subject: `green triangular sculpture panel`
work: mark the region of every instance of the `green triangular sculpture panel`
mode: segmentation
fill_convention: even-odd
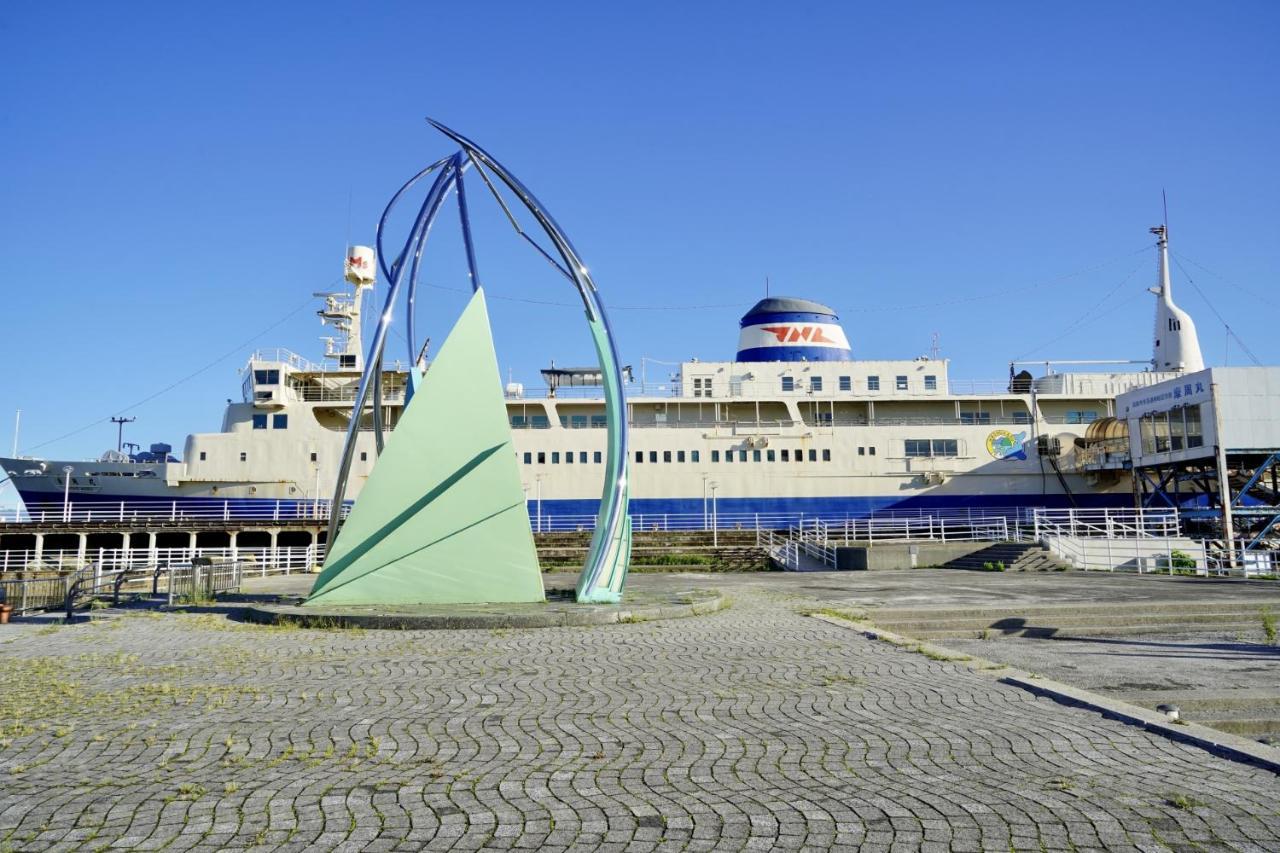
[[[328,555],[306,604],[386,605],[544,601],[544,591],[506,411],[483,290],[472,297],[410,401]]]

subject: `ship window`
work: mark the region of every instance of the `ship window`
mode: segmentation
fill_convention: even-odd
[[[789,449],[781,449],[781,462],[790,462]]]
[[[607,419],[606,415],[590,415],[590,423],[592,428],[603,428],[607,426]]]
[[[569,425],[568,416],[562,414],[559,418],[560,424],[562,428],[568,428]]]
[[[262,429],[263,430],[267,429],[267,414],[254,414],[252,417],[252,428],[256,430]]]
[[[794,378],[789,376],[783,376],[781,379],[781,390],[784,392],[789,392],[794,391]]]
[[[537,463],[541,465],[541,464],[545,464],[546,460],[546,456],[545,452],[537,452]]]
[[[1026,424],[1030,423],[1030,414],[1025,411],[1014,411],[1012,417],[1013,424]]]
[[[1200,404],[1186,405],[1183,412],[1185,421],[1186,433],[1186,443],[1188,448],[1203,447],[1203,437]]]
[[[738,461],[744,463],[747,461],[747,450],[740,450],[738,453]]]
[[[602,452],[595,450],[593,459],[594,463],[598,464],[602,464]]]
[[[908,457],[927,457],[931,455],[931,445],[930,440],[923,440],[907,439],[905,442],[905,455]]]
[[[686,460],[686,456],[685,451],[681,450],[676,452],[676,461],[679,463],[684,463]]]
[[[868,449],[868,455],[872,456],[876,455],[876,448],[873,446],[869,446]]]
[[[288,414],[274,414],[272,421],[272,429],[287,429],[288,423]]]
[[[712,377],[693,377],[693,397],[712,397]]]
[[[867,377],[867,387],[869,391],[876,391],[880,390],[880,381],[878,376],[873,375]]]
[[[549,428],[549,420],[547,416],[543,415],[535,415],[531,417],[531,424],[534,429],[545,429]]]
[[[663,463],[670,463],[672,460],[672,452],[668,450],[663,452]]]
[[[512,415],[510,418],[510,424],[513,429],[521,429],[527,427],[527,418],[521,415]]]
[[[638,464],[643,463],[644,459],[644,455],[643,451],[635,451],[635,462]]]
[[[340,368],[345,369],[355,369],[356,365],[356,356],[351,354],[339,355],[338,359]]]
[[[895,379],[895,386],[896,390],[908,390],[908,377],[905,375],[898,375]]]
[[[734,460],[734,450],[725,451],[724,458],[724,463],[732,463]]]
[[[579,464],[586,464],[588,460],[588,455],[586,451],[581,451],[579,454]]]
[[[860,456],[864,456],[865,454],[865,447],[858,447],[858,455]]]
[[[822,461],[827,462],[831,461],[831,449],[822,449]]]
[[[362,462],[366,462],[367,460],[367,452],[363,451],[360,454],[360,461]]]
[[[851,377],[847,376],[840,376],[838,379],[838,390],[846,392],[852,390],[852,386]]]
[[[955,439],[936,439],[932,441],[932,455],[953,457],[958,456],[958,441]]]
[[[924,384],[925,390],[937,390],[937,379],[936,375],[925,375],[924,380]]]
[[[720,454],[719,450],[711,450],[711,462],[716,463],[720,461]]]
[[[817,453],[816,449],[810,449],[808,452],[808,457],[810,462],[817,462]]]
[[[804,453],[802,449],[796,449],[794,457],[795,462],[799,463],[803,461],[803,457]]]
[[[239,457],[241,462],[243,462],[247,461],[247,452],[240,452]]]
[[[762,452],[759,450],[752,450],[752,462],[760,462],[762,458]]]
[[[649,462],[656,464],[658,460],[656,451],[650,451],[649,456]]]
[[[559,464],[560,460],[560,452],[551,452],[551,460],[552,464]]]
[[[532,464],[532,452],[523,452],[523,463],[527,465]]]
[[[810,391],[815,392],[821,392],[823,387],[822,376],[812,376],[810,379]]]
[[[310,455],[310,461],[312,462],[316,462],[318,457],[316,452],[311,452]]]
[[[279,384],[279,370],[273,369],[269,370],[254,370],[254,380],[256,385],[275,385]]]
[[[766,450],[766,461],[771,462],[776,462],[776,452],[772,449]]]
[[[1066,418],[1066,423],[1071,424],[1084,424],[1089,423],[1097,419],[1097,412],[1092,410],[1068,411]]]
[[[691,462],[696,463],[700,462],[700,451],[696,450],[690,451]]]
[[[571,427],[575,429],[583,429],[588,427],[588,417],[585,415],[573,415],[571,418]]]
[[[566,464],[574,464],[574,452],[570,451],[565,453],[565,460]]]
[[[986,412],[962,412],[960,415],[960,423],[968,425],[979,424],[991,424],[991,414]]]
[[[199,454],[199,460],[201,461],[205,461],[207,457],[205,451],[200,451]]]

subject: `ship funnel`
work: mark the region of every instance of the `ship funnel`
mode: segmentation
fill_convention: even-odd
[[[365,246],[353,246],[347,252],[344,267],[344,278],[352,284],[360,286],[375,284],[376,278],[375,249]]]
[[[1192,372],[1204,370],[1204,363],[1195,326],[1189,314],[1174,304],[1171,293],[1168,254],[1168,242],[1167,227],[1163,225],[1150,229],[1158,237],[1159,265],[1159,282],[1150,291],[1158,296],[1156,304],[1153,355],[1153,368],[1157,371]]]
[[[849,342],[834,311],[825,305],[803,299],[788,297],[775,297],[761,300],[739,321],[741,329],[736,360],[740,362],[798,361],[846,361],[852,358]]]

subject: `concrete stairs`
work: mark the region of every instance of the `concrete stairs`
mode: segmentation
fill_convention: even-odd
[[[1118,694],[1118,697],[1137,705],[1154,709],[1160,704],[1173,704],[1180,708],[1180,718],[1234,734],[1254,738],[1265,736],[1280,737],[1280,684],[1272,688],[1240,688],[1236,689],[1181,691],[1174,689],[1158,691],[1134,691]]]
[[[943,568],[975,570],[984,570],[987,563],[998,565],[1002,562],[1005,567],[1004,571],[1021,572],[1050,571],[1062,571],[1071,568],[1068,564],[1060,560],[1038,543],[1004,542],[997,542],[962,557],[953,559],[943,564]]]
[[[755,571],[766,570],[771,567],[766,549],[757,545],[756,531],[722,530],[714,538],[711,531],[634,531],[632,541],[633,571],[653,570],[660,567],[671,570]],[[551,567],[572,569],[581,565],[590,542],[591,531],[560,531],[534,534],[538,555],[545,569]],[[691,558],[687,564],[679,562],[682,556]]]
[[[1257,605],[1238,603],[1145,602],[1141,604],[1092,604],[970,609],[944,608],[878,609],[870,616],[876,625],[890,631],[924,640],[967,639],[989,639],[1011,636],[1048,638],[1120,636],[1198,630],[1221,632],[1256,631],[1259,624],[1259,611]]]

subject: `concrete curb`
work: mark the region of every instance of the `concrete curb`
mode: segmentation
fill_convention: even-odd
[[[300,627],[414,630],[521,629],[563,627],[586,627],[692,617],[716,612],[728,606],[728,599],[721,593],[699,593],[696,600],[685,602],[674,601],[631,606],[581,605],[573,604],[531,613],[501,612],[477,613],[395,613],[355,612],[351,610],[303,608],[297,606],[264,604],[244,606],[238,609],[244,620],[260,624],[295,624]]]
[[[1250,764],[1280,774],[1280,750],[1245,738],[1193,723],[1173,723],[1163,714],[1126,702],[1031,674],[1018,669],[876,628],[869,622],[858,622],[816,613],[812,617],[833,625],[856,631],[868,639],[885,641],[948,663],[958,664],[1007,684],[1070,706],[1096,711],[1106,718],[1132,725],[1176,741],[1193,745],[1225,758]]]

